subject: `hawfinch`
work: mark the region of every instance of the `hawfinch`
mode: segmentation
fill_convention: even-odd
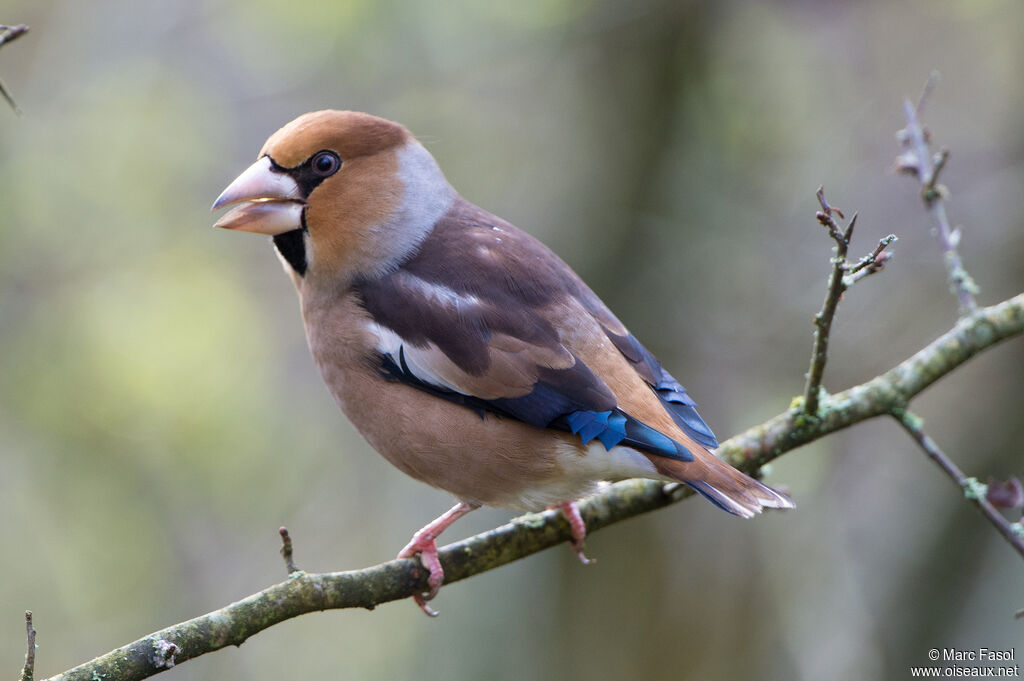
[[[637,477],[684,482],[720,509],[748,518],[766,508],[793,508],[792,500],[736,470],[709,452],[719,445],[687,393],[572,269],[537,239],[460,197],[430,154],[402,125],[363,113],[331,110],[304,114],[272,134],[253,163],[217,197],[212,209],[239,204],[215,223],[217,227],[269,235],[297,290],[311,354],[341,409],[371,445],[402,472],[454,495],[460,503],[416,533],[399,558],[418,556],[429,572],[429,591],[414,598],[426,613],[444,578],[434,540],[458,518],[484,504],[520,512],[558,506],[571,526],[574,550],[583,562],[584,524],[573,501],[595,490],[600,481]]]

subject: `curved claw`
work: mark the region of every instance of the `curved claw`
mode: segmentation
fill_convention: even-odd
[[[584,553],[584,546],[582,542],[578,544],[572,541],[571,547],[579,560],[582,564],[587,565],[595,564],[598,560],[588,558]]]
[[[439,613],[425,604],[436,597],[444,580],[444,573],[439,558],[435,540],[415,536],[413,540],[399,553],[397,558],[412,558],[418,555],[423,566],[428,572],[428,591],[414,595],[413,599],[425,614],[435,618]]]
[[[427,603],[428,597],[424,594],[417,594],[412,597],[415,602],[426,615],[430,617],[438,617],[439,612],[430,607]]]

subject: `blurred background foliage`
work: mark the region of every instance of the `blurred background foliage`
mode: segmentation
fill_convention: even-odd
[[[38,673],[52,674],[167,625],[206,612],[284,578],[276,527],[291,528],[300,568],[320,571],[363,567],[388,559],[450,499],[395,472],[365,445],[337,411],[308,356],[292,288],[264,239],[213,230],[208,206],[276,128],[309,109],[352,107],[401,121],[424,140],[463,195],[541,237],[577,269],[700,401],[704,414],[723,438],[783,410],[801,388],[832,245],[814,221],[814,188],[823,183],[833,204],[862,212],[854,252],[861,254],[889,231],[900,236],[890,268],[848,293],[839,314],[825,386],[834,391],[861,382],[908,356],[954,323],[957,309],[913,182],[891,173],[903,96],[916,96],[931,69],[944,75],[925,116],[937,140],[954,151],[946,173],[952,218],[965,226],[962,253],[988,304],[1024,290],[1024,242],[1018,199],[1024,176],[1024,6],[1014,0],[907,2],[525,0],[516,3],[228,0],[1,0],[0,22],[31,24],[32,33],[0,51],[0,72],[25,114],[0,111],[0,669],[13,676],[23,661],[23,609],[34,609],[39,633]],[[769,481],[789,486],[800,509],[743,523],[695,501],[608,529],[588,540],[596,567],[580,567],[568,549],[551,551],[441,591],[439,620],[427,621],[411,603],[303,617],[167,673],[178,679],[352,678],[357,679],[900,679],[934,647],[1020,647],[1024,625],[1012,616],[1024,603],[1020,561],[892,422],[877,420],[789,454],[773,466]],[[1023,351],[1017,340],[973,360],[916,401],[934,436],[971,475],[1021,475]],[[452,540],[503,522],[509,514],[485,509],[461,522],[445,538]]]

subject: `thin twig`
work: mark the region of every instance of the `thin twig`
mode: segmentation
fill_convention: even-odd
[[[52,681],[90,681],[96,678],[136,681],[165,670],[155,662],[156,642],[165,641],[177,645],[176,664],[231,645],[241,645],[247,638],[278,623],[309,612],[346,607],[370,608],[424,591],[427,575],[418,561],[407,558],[352,572],[322,573],[294,573],[287,580],[209,614],[164,629],[54,677]],[[724,442],[717,452],[720,456],[747,473],[755,473],[764,464],[801,445],[870,418],[892,413],[897,407],[975,355],[1005,339],[1024,334],[1024,293],[959,320],[954,328],[894,368],[864,384],[824,399],[814,428],[800,427],[800,414],[789,410]],[[470,577],[570,540],[572,531],[557,510],[524,517],[490,531],[440,549],[447,584]],[[580,501],[580,511],[590,533],[619,521],[675,503],[689,494],[683,487],[642,480],[630,480],[612,485],[609,491]]]
[[[26,610],[25,614],[27,643],[27,647],[24,666],[20,677],[20,681],[33,681],[36,649],[36,631],[33,625],[33,615],[31,611]]]
[[[893,416],[915,440],[923,450],[956,485],[963,490],[964,496],[972,502],[1015,550],[1024,558],[1024,530],[1020,522],[1010,523],[986,498],[986,486],[975,478],[967,477],[958,467],[923,430],[923,421],[907,409],[893,411]]]
[[[933,91],[937,85],[940,78],[940,72],[933,70],[926,81],[918,100],[915,110],[919,119],[923,114],[924,108]]]
[[[831,328],[838,306],[844,292],[859,280],[882,270],[891,255],[884,249],[896,240],[895,235],[890,235],[880,241],[875,250],[852,266],[848,264],[848,252],[858,215],[854,213],[845,229],[841,228],[834,216],[844,219],[843,211],[825,201],[823,186],[815,192],[822,210],[816,213],[817,221],[828,230],[829,235],[835,242],[827,291],[822,308],[814,317],[815,330],[814,343],[803,396],[803,413],[816,418],[821,397],[821,386],[827,359]]]
[[[980,309],[970,316],[960,318],[954,327],[890,370],[860,385],[823,397],[817,418],[809,422],[800,406],[800,400],[795,400],[791,409],[732,437],[721,445],[716,453],[731,464],[748,473],[755,472],[763,465],[789,450],[873,417],[891,414],[893,410],[905,405],[915,396],[995,342],[1024,333],[1024,292],[995,306]]]
[[[288,574],[296,573],[298,569],[293,559],[293,544],[289,532],[286,527],[283,526],[278,529],[282,540],[282,545],[280,552],[285,563]]]
[[[884,250],[898,239],[893,233],[879,240],[879,242],[874,251],[860,260],[857,264],[847,269],[847,274],[843,278],[844,288],[848,288],[867,276],[880,272],[891,257],[891,253]]]
[[[925,104],[937,81],[937,73],[932,73],[916,106],[908,100],[904,100],[903,107],[907,126],[897,135],[905,149],[896,160],[896,170],[915,176],[920,183],[922,200],[935,226],[944,255],[951,290],[957,295],[962,315],[977,309],[975,297],[979,288],[964,268],[958,251],[959,231],[951,228],[945,208],[945,201],[949,191],[937,181],[949,158],[949,150],[944,148],[933,156],[929,149],[929,133],[919,120]]]
[[[29,31],[29,26],[22,24],[14,26],[0,25],[0,47],[17,39]],[[17,114],[21,116],[21,111],[1,79],[0,82],[0,94]]]
[[[13,98],[5,84],[1,79],[0,82],[0,94],[12,109],[18,116],[22,116],[22,111]]]
[[[7,43],[12,42],[26,33],[30,30],[28,25],[23,24],[12,26],[0,25],[0,47]]]
[[[830,206],[824,196],[823,187],[819,186],[816,193],[821,209],[816,215],[818,222],[827,229],[829,234],[836,244],[831,262],[832,267],[825,299],[821,311],[814,316],[815,331],[814,344],[804,392],[804,413],[813,416],[817,414],[819,402],[819,393],[826,363],[831,326],[841,297],[844,290],[843,276],[850,239],[856,219],[856,214],[845,231],[840,228],[833,216],[834,212],[841,216],[843,212]]]

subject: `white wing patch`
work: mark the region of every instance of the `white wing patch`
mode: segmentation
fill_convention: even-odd
[[[392,330],[374,323],[369,323],[367,329],[377,337],[376,349],[383,355],[388,357],[396,366],[407,368],[419,380],[430,385],[455,392],[460,392],[455,386],[427,369],[423,365],[417,358],[421,353],[420,349],[406,343],[403,338]]]

